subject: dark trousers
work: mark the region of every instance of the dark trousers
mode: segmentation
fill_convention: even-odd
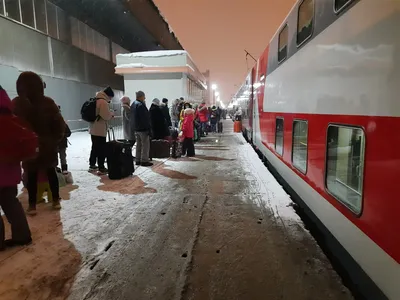
[[[37,198],[38,180],[38,172],[37,170],[35,171],[28,171],[27,186],[28,193],[29,199],[29,205],[32,209],[36,207]],[[59,201],[59,184],[57,175],[56,170],[55,168],[50,168],[46,170],[46,172],[49,184],[53,199],[54,202]]]
[[[0,187],[0,205],[8,221],[11,225],[12,239],[16,241],[25,242],[31,238],[31,234],[27,220],[22,206],[20,202],[17,198],[17,186],[12,186],[10,187]],[[3,218],[0,215],[0,248],[4,247],[5,234]]]
[[[185,154],[190,157],[193,156],[195,156],[195,150],[194,145],[193,138],[185,138],[182,144],[182,155],[186,155]]]
[[[98,136],[91,135],[92,145],[90,157],[89,161],[90,165],[91,166],[95,166],[97,161],[99,169],[100,168],[104,168],[106,166],[104,165],[106,154],[106,137]]]

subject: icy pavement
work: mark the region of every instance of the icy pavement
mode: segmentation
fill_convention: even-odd
[[[69,166],[75,180],[74,185],[62,188],[62,212],[54,212],[47,203],[39,205],[39,215],[29,218],[34,240],[33,245],[0,253],[0,299],[69,299],[73,300],[92,299],[163,299],[252,299],[352,299],[348,292],[292,208],[290,198],[264,166],[249,144],[238,134],[211,135],[196,145],[196,158],[189,158],[156,160],[153,168],[137,167],[134,177],[116,181],[87,173],[91,137],[86,133],[74,133],[68,151]],[[225,130],[232,133],[232,121],[226,121]],[[26,206],[26,194],[21,194],[21,200]]]

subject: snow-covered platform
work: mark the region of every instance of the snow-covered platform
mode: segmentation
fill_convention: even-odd
[[[75,180],[74,185],[62,188],[62,212],[53,211],[50,204],[40,204],[38,216],[29,218],[34,240],[33,245],[0,253],[0,299],[118,299],[122,300],[215,299],[351,299],[348,290],[342,286],[337,275],[293,209],[289,197],[264,166],[249,144],[240,135],[232,133],[232,121],[225,122],[225,134],[211,135],[196,145],[196,158],[189,158],[156,160],[153,168],[138,167],[133,178],[113,181],[87,173],[91,137],[86,133],[73,134],[68,152],[69,164]],[[21,200],[26,206],[26,194],[21,194]]]

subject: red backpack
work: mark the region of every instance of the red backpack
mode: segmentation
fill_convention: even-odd
[[[35,158],[39,151],[39,144],[37,135],[25,125],[21,119],[14,115],[9,113],[4,113],[0,111],[0,122],[1,126],[0,131],[0,163],[17,163]]]

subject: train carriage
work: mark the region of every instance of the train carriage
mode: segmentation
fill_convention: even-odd
[[[400,0],[303,0],[297,2],[247,77],[247,83],[241,89],[242,101],[247,107],[249,121],[244,121],[243,132],[262,154],[270,165],[300,199],[300,203],[324,233],[326,240],[363,296],[368,299],[400,299],[400,204],[397,193],[397,186],[400,182],[400,40],[396,32],[400,25]]]

